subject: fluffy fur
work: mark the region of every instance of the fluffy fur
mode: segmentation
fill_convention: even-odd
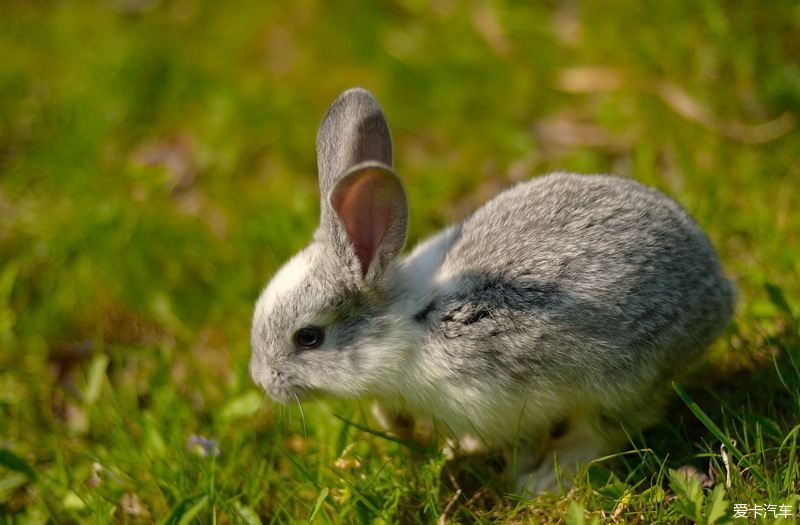
[[[632,431],[656,420],[668,382],[724,329],[733,312],[734,289],[723,274],[711,244],[687,213],[666,195],[631,180],[610,176],[557,173],[532,179],[502,192],[462,222],[421,243],[406,258],[398,258],[405,242],[408,212],[404,188],[392,170],[391,139],[381,109],[368,92],[356,88],[339,96],[323,120],[317,139],[321,196],[321,222],[311,244],[285,264],[259,298],[253,319],[251,373],[271,397],[283,403],[310,397],[374,398],[380,422],[404,432],[415,418],[428,419],[455,438],[500,450],[517,461],[508,467],[520,492],[550,490],[557,486],[552,456],[570,470],[620,446],[623,437],[620,422]],[[316,327],[325,338],[314,348],[300,346],[295,335],[303,327]]]

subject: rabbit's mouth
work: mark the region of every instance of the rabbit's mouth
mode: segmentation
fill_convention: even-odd
[[[287,375],[282,371],[274,368],[266,369],[253,366],[251,362],[251,374],[254,382],[262,388],[271,399],[283,404],[287,404],[298,399],[298,395],[295,388],[292,384],[292,377]]]
[[[283,404],[298,403],[310,400],[318,400],[328,397],[325,392],[319,389],[298,385],[294,383],[294,378],[286,375],[279,371],[273,371],[268,380],[267,384],[260,383],[269,397],[278,402]]]
[[[309,386],[302,381],[295,375],[283,367],[277,367],[254,358],[251,362],[251,376],[254,382],[265,391],[267,395],[275,401],[284,404],[297,403],[308,400],[320,399],[330,397],[324,390]]]

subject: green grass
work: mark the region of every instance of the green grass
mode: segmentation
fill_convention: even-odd
[[[800,271],[800,64],[800,7],[792,0],[755,3],[714,1],[534,2],[267,2],[43,0],[0,3],[0,419],[0,523],[437,523],[691,523],[731,523],[738,505],[748,506],[746,523],[792,523],[792,518],[755,517],[754,505],[800,510]],[[409,188],[412,242],[463,216],[513,181],[549,171],[617,172],[659,187],[685,205],[709,233],[741,293],[736,319],[693,373],[682,379],[662,425],[632,438],[632,450],[597,462],[579,476],[572,491],[523,502],[508,494],[495,468],[478,461],[448,462],[435,446],[414,451],[377,433],[367,403],[328,402],[281,408],[264,399],[247,377],[249,315],[260,290],[280,263],[306,243],[317,221],[314,134],[323,112],[340,91],[356,84],[372,90],[382,102],[393,130],[397,168]],[[671,473],[687,463],[711,474],[713,488]],[[216,440],[220,454],[201,454],[188,442],[193,434]]]

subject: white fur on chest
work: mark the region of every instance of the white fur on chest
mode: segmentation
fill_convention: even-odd
[[[402,290],[395,317],[399,332],[408,335],[406,359],[402,362],[398,380],[381,401],[417,419],[433,420],[442,431],[457,437],[470,434],[490,446],[511,446],[522,435],[533,435],[548,427],[560,414],[568,409],[563,401],[570,396],[556,396],[547,388],[531,389],[537,392],[536,398],[529,396],[525,388],[508,390],[503,385],[493,384],[490,377],[465,377],[454,371],[452,364],[447,362],[447,345],[459,345],[458,341],[432,337],[427,326],[421,325],[413,319],[413,314],[422,311],[453,287],[458,287],[458,276],[447,271],[446,256],[461,235],[461,225],[455,225],[423,241],[404,259],[398,263],[392,280],[393,290]]]

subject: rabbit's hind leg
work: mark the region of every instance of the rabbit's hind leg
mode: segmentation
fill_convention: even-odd
[[[532,447],[536,452],[528,456],[521,450],[517,452],[515,475],[517,493],[531,497],[536,494],[546,492],[556,492],[571,485],[571,478],[578,474],[584,465],[617,449],[625,440],[625,435],[619,423],[611,418],[595,413],[573,413],[551,427],[549,434],[542,437],[545,446]]]

